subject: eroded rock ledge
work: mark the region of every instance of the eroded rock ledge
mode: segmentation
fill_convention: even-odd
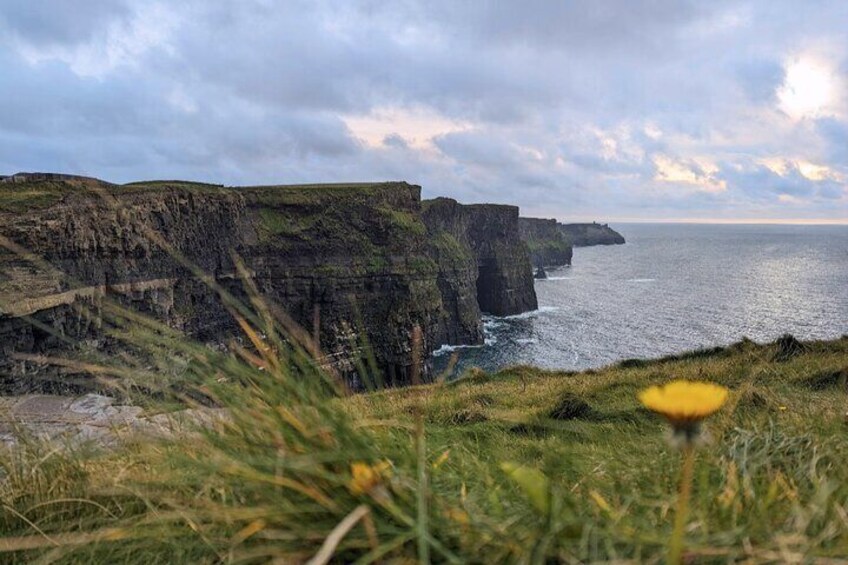
[[[412,328],[421,326],[425,354],[444,344],[476,344],[482,342],[481,311],[503,316],[536,308],[530,260],[518,234],[518,208],[510,206],[462,205],[449,199],[421,202],[419,186],[401,182],[330,185],[237,187],[173,181],[158,181],[116,185],[95,179],[55,174],[21,174],[0,178],[0,288],[0,390],[21,392],[40,388],[28,380],[32,368],[10,359],[14,352],[49,354],[82,346],[104,348],[112,346],[101,330],[100,306],[105,297],[113,297],[200,340],[219,340],[235,332],[234,323],[212,290],[174,257],[182,256],[227,289],[243,297],[232,254],[242,257],[261,292],[307,330],[318,334],[326,360],[356,383],[356,360],[364,355],[362,344],[368,342],[387,383],[406,384],[412,373]]]

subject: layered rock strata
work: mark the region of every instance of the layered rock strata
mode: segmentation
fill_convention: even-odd
[[[236,331],[233,319],[199,273],[244,298],[233,257],[243,260],[261,294],[286,311],[296,323],[318,336],[325,359],[356,385],[358,361],[371,349],[382,379],[389,384],[406,384],[414,371],[413,327],[421,327],[422,350],[425,354],[444,344],[474,344],[482,342],[481,311],[503,316],[537,308],[529,257],[518,236],[518,208],[507,206],[481,205],[464,206],[446,199],[421,204],[420,187],[402,182],[337,185],[279,186],[230,188],[217,185],[168,181],[115,185],[94,179],[50,174],[20,174],[0,179],[0,269],[0,387],[27,390],[27,366],[10,362],[15,352],[46,354],[84,347],[109,347],[98,311],[104,297],[113,298],[201,340],[220,340]]]
[[[556,219],[519,218],[520,236],[529,249],[533,266],[538,269],[544,267],[570,265],[573,252],[571,244],[560,229]]]

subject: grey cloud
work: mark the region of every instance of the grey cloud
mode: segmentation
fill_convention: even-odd
[[[508,143],[490,133],[472,131],[474,132],[459,132],[442,135],[436,138],[435,143],[440,150],[449,157],[461,162],[476,166],[495,169],[502,169],[514,167],[519,164],[519,158],[515,148]]]
[[[796,166],[788,165],[788,171],[781,175],[762,165],[751,165],[744,167],[724,167],[719,176],[728,183],[729,189],[752,199],[773,200],[781,194],[803,198],[817,198],[832,199],[839,198],[842,193],[842,185],[831,180],[811,180],[804,176]]]
[[[802,196],[817,205],[845,194],[838,183],[809,180],[795,170],[783,177],[756,164],[759,157],[800,157],[847,173],[848,126],[835,118],[789,128],[775,111],[774,91],[783,79],[782,61],[792,53],[822,39],[844,40],[848,19],[844,3],[822,1],[800,14],[793,2],[673,2],[669,0],[491,3],[407,0],[402,2],[243,2],[190,0],[164,3],[176,26],[160,45],[133,52],[131,60],[94,78],[77,76],[65,60],[48,55],[34,65],[0,40],[0,173],[22,169],[68,170],[122,181],[148,177],[176,176],[233,183],[404,178],[424,185],[425,194],[515,203],[565,216],[684,214],[747,213],[780,193]],[[0,31],[31,47],[96,48],[107,28],[129,23],[141,5],[102,0],[77,2],[8,0],[0,6]],[[375,148],[360,142],[343,118],[387,108],[421,108],[468,126],[465,131],[443,132],[432,140],[435,150],[422,151],[394,133]],[[698,171],[697,158],[719,163],[728,193],[706,194],[656,184],[653,156],[671,155]],[[661,133],[651,136],[643,131],[648,122]],[[835,64],[848,65],[848,58],[837,52]],[[612,156],[602,137],[618,144]]]
[[[385,136],[382,143],[386,146],[395,148],[400,149],[408,149],[408,144],[406,140],[400,135],[395,133]]]
[[[743,60],[734,63],[732,67],[733,72],[740,86],[751,100],[756,103],[774,102],[776,89],[781,85],[784,79],[784,71],[778,59],[761,59],[759,60]]]
[[[489,2],[484,5],[446,0],[439,0],[423,3],[403,3],[385,8],[398,26],[410,21],[422,21],[426,30],[432,27],[447,37],[469,37],[488,46],[497,45],[520,49],[530,45],[550,49],[603,50],[627,51],[630,56],[642,50],[655,51],[665,41],[672,40],[681,25],[689,22],[702,11],[703,3],[666,0],[604,0],[596,2],[549,2],[545,0],[530,0],[519,3],[501,2]],[[368,5],[371,13],[375,10],[373,3]]]
[[[118,0],[75,0],[71,2],[44,0],[4,0],[0,9],[0,30],[28,44],[44,46],[56,45],[67,46],[74,45],[88,40],[111,22],[128,17],[132,13],[126,4]]]
[[[848,122],[833,118],[817,119],[816,126],[817,131],[828,141],[828,155],[831,161],[838,163],[843,170],[848,172]]]

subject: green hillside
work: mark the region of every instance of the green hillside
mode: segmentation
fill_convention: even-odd
[[[183,355],[195,355],[199,374],[214,370],[217,380],[203,390],[230,408],[231,418],[201,433],[155,442],[147,440],[92,454],[33,446],[4,460],[6,479],[0,485],[1,556],[21,560],[140,562],[300,562],[316,555],[332,556],[333,562],[584,562],[616,560],[655,562],[664,558],[672,525],[680,459],[662,420],[639,405],[636,394],[647,386],[678,378],[713,381],[731,389],[727,405],[707,422],[708,441],[697,450],[692,508],[685,530],[687,562],[806,562],[848,555],[848,337],[832,342],[756,344],[750,342],[653,361],[629,360],[601,370],[567,374],[520,366],[493,374],[473,370],[457,381],[339,398],[331,385],[297,355],[278,365],[276,355],[244,353],[241,359],[184,345]]]

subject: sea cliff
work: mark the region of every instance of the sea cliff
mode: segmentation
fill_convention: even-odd
[[[108,348],[113,345],[103,331],[99,308],[107,296],[163,321],[197,339],[218,341],[235,332],[234,322],[211,288],[197,276],[200,271],[237,296],[244,297],[233,257],[241,257],[260,293],[285,310],[298,325],[318,336],[324,359],[358,387],[357,366],[370,350],[385,383],[406,385],[416,371],[426,375],[426,367],[414,367],[413,328],[420,326],[423,356],[443,344],[473,344],[482,343],[481,311],[504,316],[536,308],[530,260],[518,232],[518,208],[510,206],[463,205],[449,199],[421,202],[420,187],[403,182],[327,185],[239,187],[172,181],[147,182],[117,185],[89,178],[50,174],[20,174],[0,179],[0,295],[0,389],[31,390],[32,363],[12,362],[13,353],[53,354],[83,347]]]
[[[521,238],[528,247],[534,267],[562,266],[571,264],[573,252],[571,243],[561,230],[559,225],[555,219],[519,218],[519,225]]]
[[[574,247],[579,247],[599,245],[608,245],[625,244],[625,239],[621,234],[611,228],[606,224],[593,223],[587,223],[560,224],[560,229]]]

